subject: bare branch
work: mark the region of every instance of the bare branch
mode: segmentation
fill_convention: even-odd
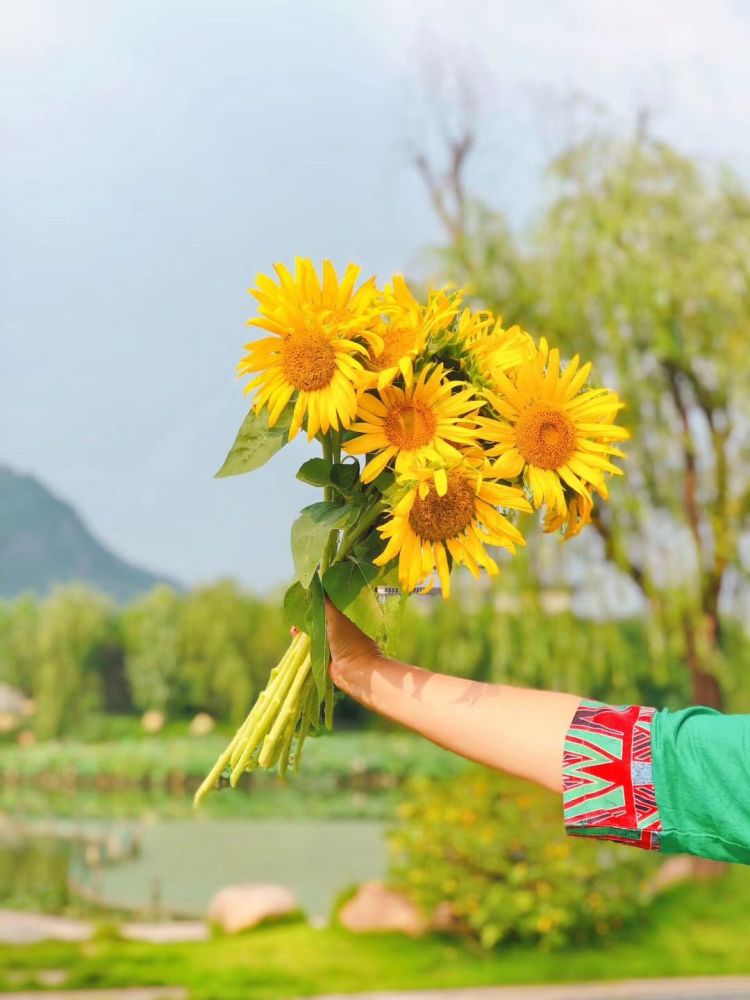
[[[424,152],[418,152],[414,157],[413,162],[424,183],[436,213],[445,227],[453,244],[458,242],[466,235],[466,197],[464,179],[465,163],[475,144],[474,130],[468,127],[456,138],[446,138],[448,164],[444,172],[438,175]]]

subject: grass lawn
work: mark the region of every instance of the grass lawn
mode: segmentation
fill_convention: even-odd
[[[238,937],[220,937],[203,943],[179,945],[149,945],[125,942],[103,935],[91,942],[77,945],[55,943],[0,949],[0,990],[33,988],[38,970],[51,969],[67,971],[65,987],[120,987],[140,985],[185,985],[194,1000],[279,1000],[334,992],[573,981],[654,976],[750,974],[750,870],[736,867],[723,879],[710,884],[681,885],[662,895],[653,905],[650,922],[622,937],[604,940],[595,946],[552,954],[509,946],[485,957],[442,937],[414,941],[398,936],[356,936],[339,929],[314,930],[301,923],[263,928]]]

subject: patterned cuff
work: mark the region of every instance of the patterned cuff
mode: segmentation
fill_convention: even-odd
[[[654,790],[651,750],[651,725],[655,709],[631,705],[613,706],[595,701],[584,700],[579,705],[566,736],[563,761],[563,801],[565,829],[569,835],[595,837],[627,844],[647,850],[659,850],[662,827]]]

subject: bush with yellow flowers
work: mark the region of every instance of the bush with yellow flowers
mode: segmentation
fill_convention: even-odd
[[[408,800],[400,808],[400,824],[390,832],[391,883],[414,901],[429,919],[441,907],[451,929],[489,949],[504,943],[527,942],[550,950],[599,939],[632,924],[646,911],[651,893],[649,886],[657,862],[644,851],[623,851],[615,844],[577,840],[564,835],[558,795],[499,774],[473,770],[448,782],[425,779],[413,782]]]
[[[613,391],[588,385],[591,367],[575,357],[563,364],[558,351],[515,326],[506,330],[493,314],[464,307],[460,291],[433,290],[420,302],[400,275],[380,289],[372,278],[357,286],[359,268],[349,264],[340,280],[329,260],[318,274],[310,260],[298,258],[294,273],[276,264],[276,280],[260,274],[252,291],[259,315],[248,322],[264,334],[248,343],[237,372],[250,378],[251,408],[218,476],[231,476],[256,470],[303,430],[321,452],[303,463],[297,478],[323,491],[323,499],[304,508],[290,529],[295,576],[283,602],[287,618],[298,631],[248,716],[197,792],[198,802],[226,771],[233,785],[247,769],[298,766],[305,737],[322,723],[332,726],[333,690],[327,671],[325,597],[375,640],[384,640],[389,616],[378,594],[389,587],[408,593],[438,584],[449,598],[452,568],[464,565],[474,576],[498,574],[493,548],[514,552],[525,540],[516,516],[544,508],[544,529],[572,537],[590,520],[595,495],[607,497],[606,477],[621,471],[611,462],[627,432],[613,421],[622,404]]]

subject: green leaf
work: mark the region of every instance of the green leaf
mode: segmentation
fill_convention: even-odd
[[[392,486],[395,480],[394,474],[390,469],[385,469],[374,479],[373,484],[379,492],[384,493]]]
[[[323,458],[312,458],[303,463],[297,473],[296,478],[301,481],[310,485],[321,487],[331,483],[331,464]]]
[[[296,580],[288,589],[283,599],[283,610],[289,624],[309,634],[311,627],[311,623],[309,617],[311,605],[311,599],[307,590]]]
[[[291,545],[296,575],[303,587],[308,587],[319,564],[332,530],[347,527],[357,519],[360,511],[359,505],[339,505],[329,501],[322,501],[311,505],[303,509],[299,517],[294,521],[291,531]]]
[[[356,561],[368,563],[378,556],[384,549],[385,543],[374,527],[369,533],[355,545],[352,551],[352,555]]]
[[[283,603],[285,615],[289,623],[309,635],[311,639],[311,670],[319,697],[322,701],[325,691],[325,683],[330,655],[327,637],[325,613],[325,596],[319,575],[315,573],[307,590],[297,580],[287,591]]]
[[[313,577],[309,590],[311,597],[310,624],[311,648],[311,669],[318,695],[322,699],[325,693],[326,680],[330,656],[327,634],[325,611],[325,596],[320,577],[317,573]]]
[[[330,567],[323,576],[323,585],[333,604],[371,638],[382,642],[386,635],[386,619],[384,610],[371,583],[379,576],[380,570],[370,563],[358,562],[354,560],[346,560]]]
[[[217,479],[246,473],[260,468],[287,443],[293,408],[290,404],[282,413],[273,428],[268,427],[268,411],[264,408],[259,414],[251,410],[245,418],[223,465],[216,474]]]
[[[360,469],[358,462],[348,462],[346,463],[337,463],[332,466],[330,477],[332,483],[343,492],[347,492],[351,490],[359,478]]]

